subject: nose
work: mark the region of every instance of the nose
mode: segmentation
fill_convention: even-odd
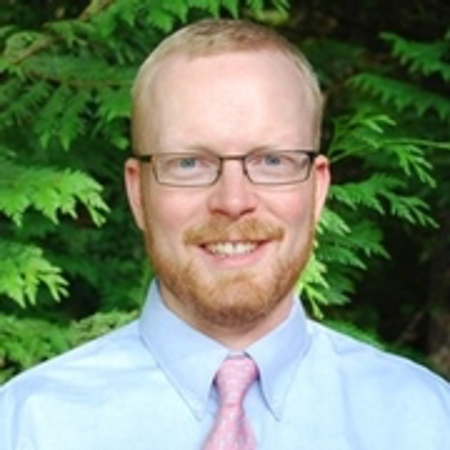
[[[237,160],[224,161],[221,175],[217,182],[212,186],[208,206],[211,213],[218,214],[234,219],[236,219],[246,214],[253,212],[256,208],[257,200],[254,191],[254,187],[244,173],[241,161]]]

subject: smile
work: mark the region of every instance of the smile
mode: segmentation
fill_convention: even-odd
[[[206,245],[205,248],[211,253],[215,255],[226,257],[237,256],[248,254],[254,251],[257,247],[257,243],[251,242],[220,242]]]

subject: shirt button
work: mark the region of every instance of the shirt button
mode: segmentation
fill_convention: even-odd
[[[195,401],[193,405],[194,407],[194,412],[198,415],[200,415],[201,414],[203,410],[203,406],[201,402]]]

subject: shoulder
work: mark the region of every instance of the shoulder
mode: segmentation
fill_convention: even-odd
[[[27,435],[25,431],[28,423],[35,423],[34,417],[48,417],[56,414],[63,415],[63,407],[81,401],[97,401],[96,392],[102,391],[101,385],[107,383],[108,373],[116,367],[116,372],[131,364],[130,359],[137,346],[137,328],[134,323],[110,333],[38,365],[18,375],[0,388],[0,448],[16,448],[15,440]]]
[[[103,382],[107,383],[112,377],[116,376],[142,361],[149,363],[149,354],[140,340],[137,323],[134,322],[126,326],[87,343],[38,365],[18,375],[0,388],[0,411],[6,402],[20,403],[37,393],[44,393],[48,395],[57,395],[64,392],[67,394],[70,390],[77,391],[87,391],[95,385]],[[146,358],[141,357],[145,354]]]
[[[371,344],[363,342],[343,333],[311,321],[309,324],[312,337],[312,352],[316,361],[333,366],[333,371],[339,379],[340,383],[347,384],[353,389],[357,389],[361,395],[365,394],[375,402],[384,401],[393,403],[396,399],[406,404],[429,404],[446,410],[448,419],[450,419],[450,384],[445,380],[427,368],[406,358],[392,354]],[[373,393],[378,393],[378,400]]]
[[[289,405],[294,414],[302,403],[308,404],[305,416],[310,428],[319,422],[323,429],[334,430],[335,435],[345,439],[349,436],[358,443],[357,448],[390,448],[431,450],[450,448],[450,384],[428,369],[405,358],[391,354],[382,349],[312,321],[308,321],[309,347],[298,367]],[[323,439],[328,440],[329,435],[325,435]]]

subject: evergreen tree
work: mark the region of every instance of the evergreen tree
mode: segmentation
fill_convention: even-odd
[[[333,165],[334,180],[329,203],[319,227],[315,253],[298,287],[315,317],[322,317],[327,307],[347,303],[374,259],[388,258],[384,224],[388,220],[413,230],[437,226],[430,209],[439,173],[433,169],[449,146],[445,133],[450,115],[449,100],[441,94],[441,87],[431,88],[437,78],[448,84],[449,70],[445,58],[449,48],[447,37],[434,42],[413,42],[391,33],[380,36],[389,45],[387,66],[372,63],[369,49],[348,41],[295,33],[295,10],[288,16],[287,1],[237,0],[177,0],[169,2],[149,0],[91,0],[84,9],[67,0],[47,2],[43,13],[37,14],[29,3],[11,0],[8,8],[0,11],[0,50],[0,318],[0,377],[4,379],[39,361],[134,318],[150,276],[141,245],[123,194],[122,165],[130,150],[129,132],[130,88],[137,69],[152,48],[168,33],[186,23],[206,16],[245,17],[279,27],[312,58],[328,97],[329,112],[323,146]]]

